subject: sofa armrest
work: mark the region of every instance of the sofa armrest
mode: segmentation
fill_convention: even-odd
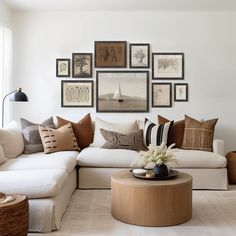
[[[213,139],[213,152],[224,156],[224,141],[219,139],[215,139],[214,141]]]

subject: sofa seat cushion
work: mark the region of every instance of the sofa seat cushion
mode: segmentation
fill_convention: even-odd
[[[0,187],[1,191],[7,194],[13,193],[26,194],[30,198],[43,198],[56,196],[60,191],[62,187],[67,179],[69,175],[66,171],[59,169],[51,169],[49,170],[44,169],[40,170],[4,171],[0,171]]]
[[[29,170],[50,169],[61,169],[67,172],[68,174],[71,173],[77,164],[77,160],[78,152],[76,151],[60,151],[62,152],[53,153],[49,155],[47,155],[41,152],[42,153],[24,154],[20,155],[18,158],[9,160],[0,166],[0,171],[21,170]]]

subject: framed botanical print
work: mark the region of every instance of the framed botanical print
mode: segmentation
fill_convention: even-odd
[[[130,44],[130,68],[149,68],[150,66],[150,44]]]
[[[152,107],[171,107],[172,105],[172,83],[152,83]]]
[[[95,67],[98,68],[126,68],[127,64],[127,59],[126,61],[127,53],[126,55],[127,47],[127,42],[125,41],[95,41],[95,46],[94,44],[95,52]]]
[[[64,80],[62,81],[61,82],[61,106],[64,107],[93,107],[93,81],[76,81],[72,80],[68,81]]]
[[[61,59],[56,59],[56,76],[59,77],[70,77],[70,59],[60,58]]]
[[[92,78],[92,53],[72,53],[72,77],[75,78]]]
[[[175,83],[174,86],[174,101],[181,101],[179,102],[183,101],[182,102],[188,101],[188,84],[186,83]]]
[[[182,53],[153,53],[152,56],[152,75],[153,79],[177,79],[181,80],[184,79],[184,54]]]

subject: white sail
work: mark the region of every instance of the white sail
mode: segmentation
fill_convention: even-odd
[[[117,87],[113,96],[113,99],[118,100],[122,99],[121,91],[120,87],[120,83]]]

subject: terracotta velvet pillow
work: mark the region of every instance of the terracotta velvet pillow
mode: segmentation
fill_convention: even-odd
[[[182,146],[183,139],[184,135],[185,124],[185,120],[182,120],[174,122],[171,128],[169,137],[167,145],[169,146],[170,145],[173,143],[175,143],[175,147],[177,148],[181,148]],[[158,122],[159,124],[163,124],[171,121],[159,115],[158,116]]]
[[[218,120],[219,119],[213,119],[201,122],[190,117],[186,115],[185,116],[185,126],[184,137],[182,145],[183,150],[184,149],[190,149],[197,150],[212,151],[212,149],[214,133],[215,126]]]
[[[76,123],[69,121],[57,116],[58,127],[61,127],[69,123],[73,124],[72,125],[72,128],[76,138],[78,144],[81,149],[82,149],[89,146],[93,141],[93,131],[91,119],[90,114],[88,114],[83,118],[77,123]]]

